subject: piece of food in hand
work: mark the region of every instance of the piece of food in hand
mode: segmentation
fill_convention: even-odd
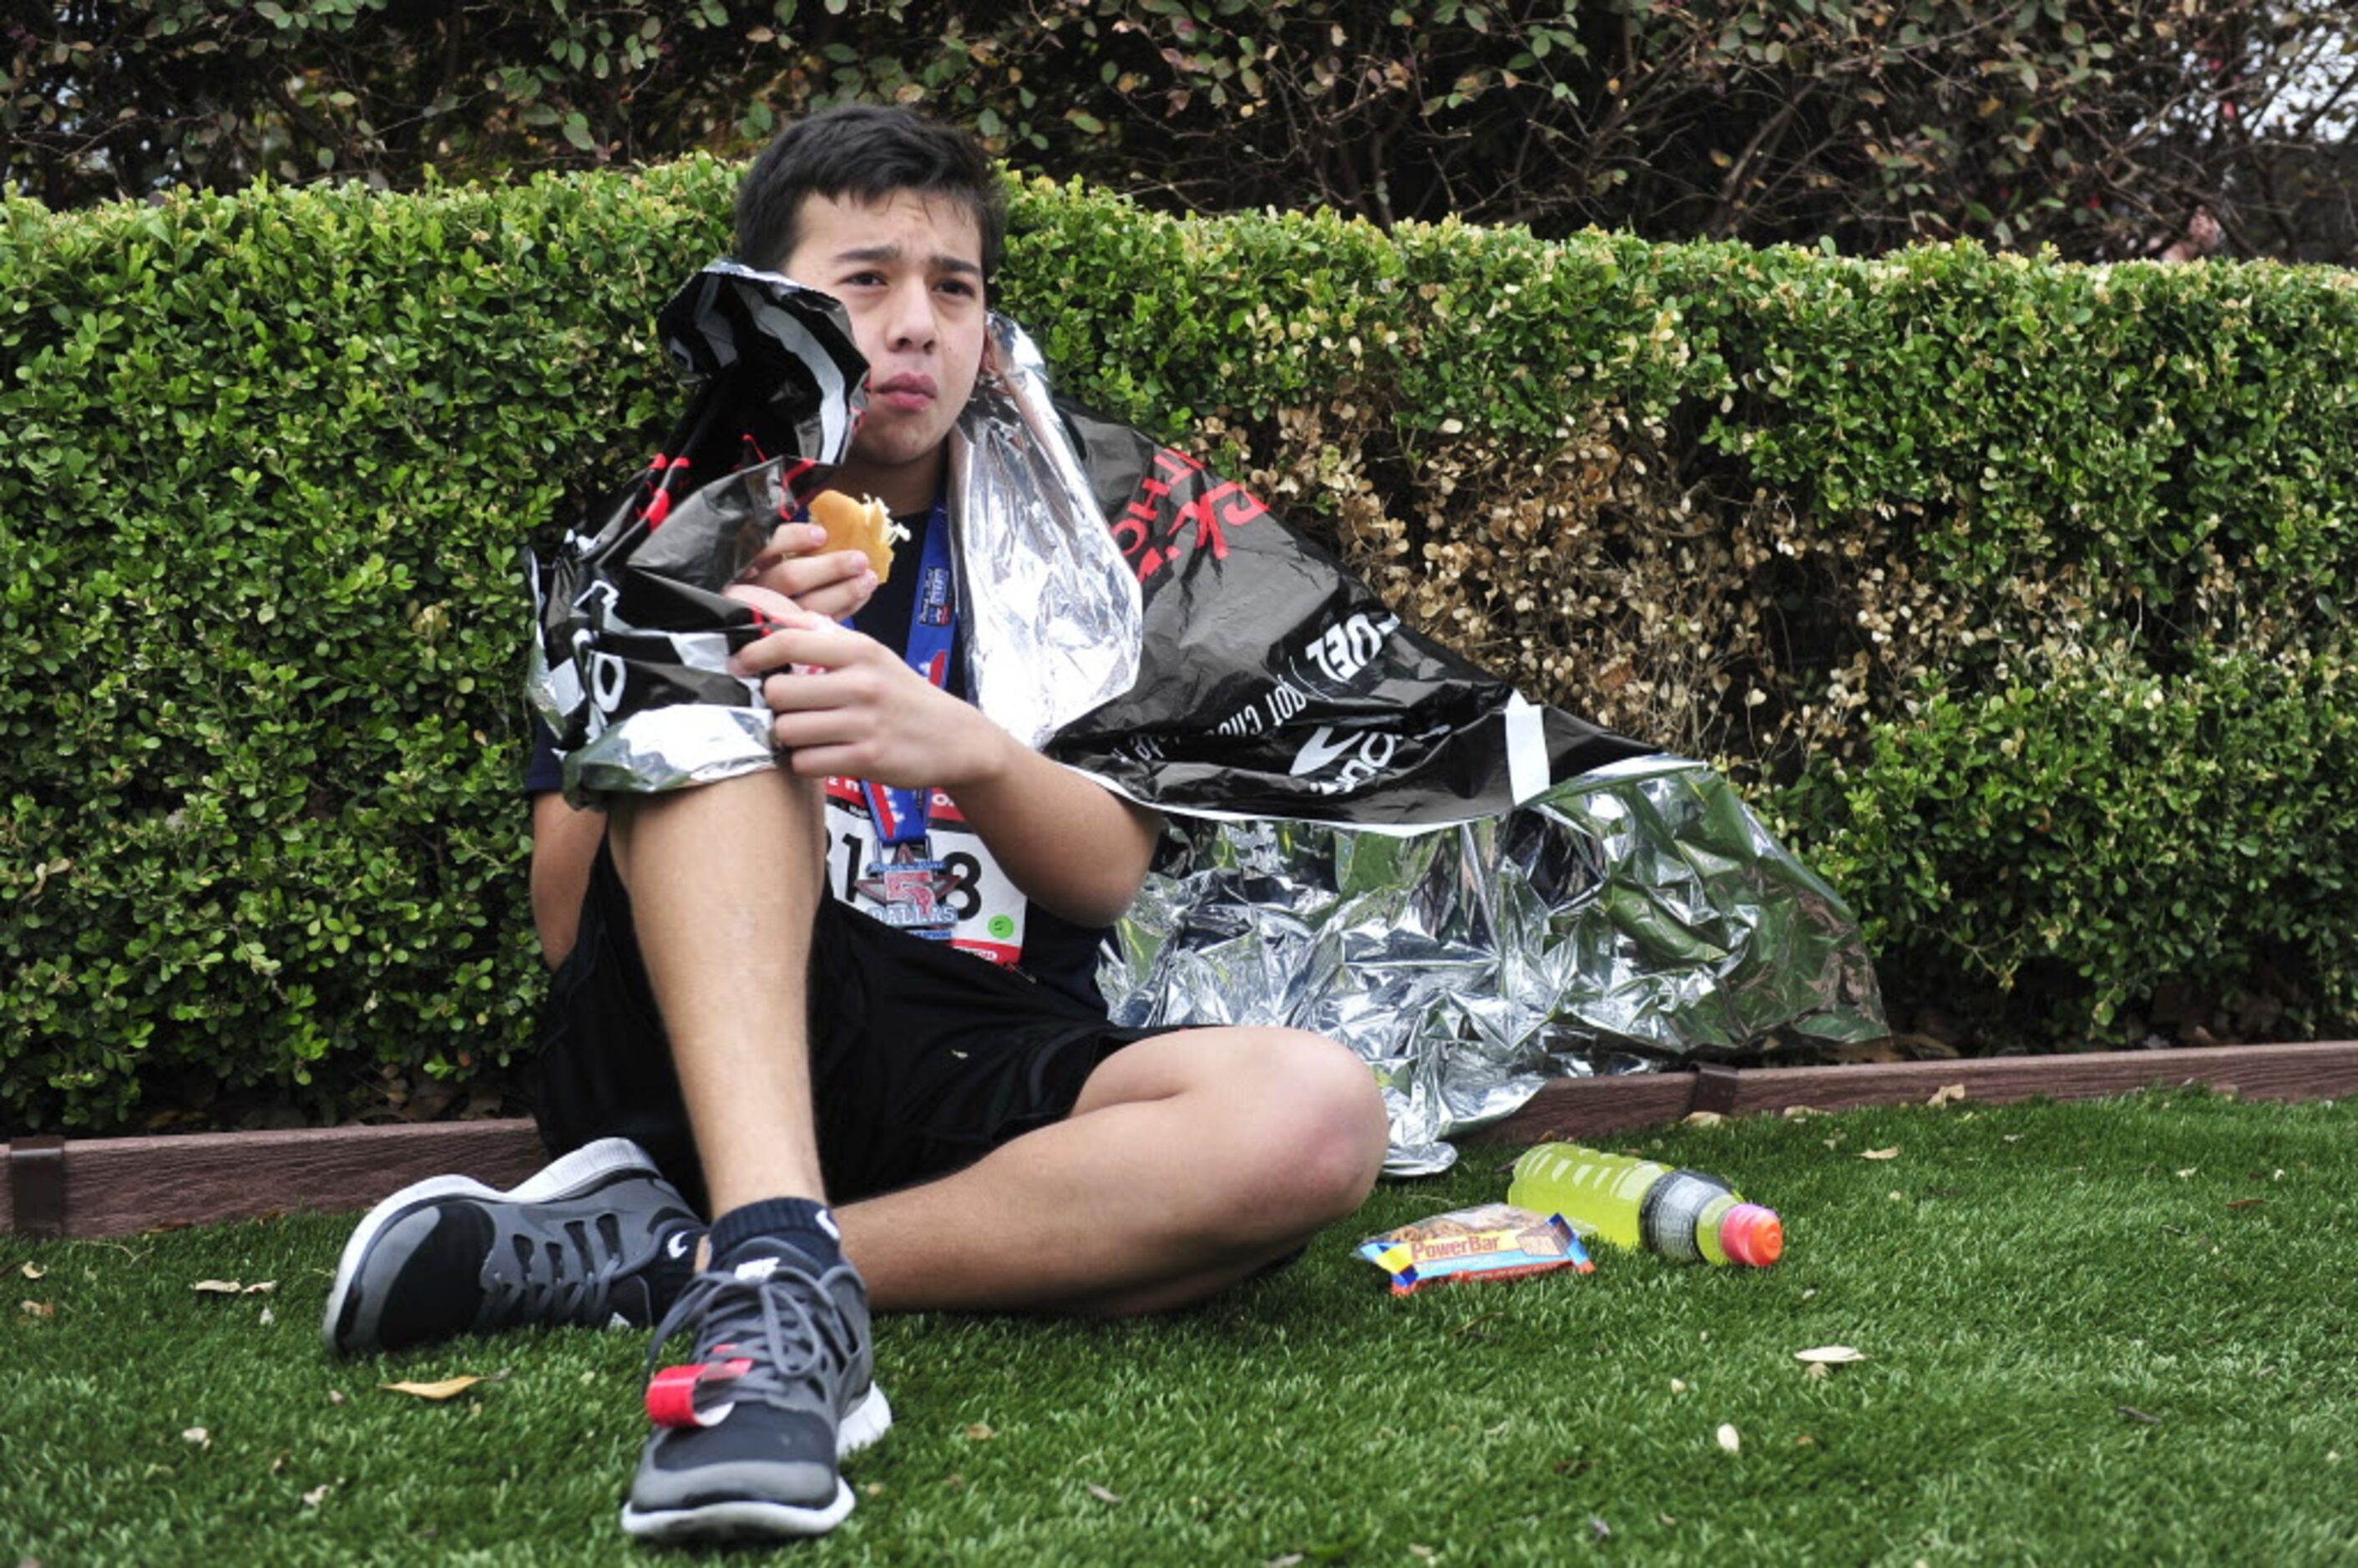
[[[900,524],[882,503],[870,497],[857,500],[840,492],[824,491],[811,497],[807,508],[810,520],[825,528],[828,550],[857,549],[866,555],[880,583],[889,579],[894,544],[910,536],[907,529]]]

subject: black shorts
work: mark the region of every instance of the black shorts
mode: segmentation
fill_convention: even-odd
[[[844,1203],[949,1173],[1011,1139],[1068,1115],[1092,1069],[1122,1046],[1163,1031],[1117,1027],[1080,1001],[979,957],[899,932],[824,897],[814,926],[809,991],[809,1034],[818,1149],[830,1201]],[[624,1136],[639,1142],[700,1210],[705,1206],[700,1170],[662,1024],[636,946],[627,892],[603,845],[594,864],[574,949],[557,974],[541,1019],[536,1115],[543,1140],[554,1155],[604,1136]]]

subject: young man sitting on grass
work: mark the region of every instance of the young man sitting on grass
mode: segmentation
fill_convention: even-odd
[[[817,527],[784,526],[756,577],[731,590],[784,625],[738,655],[774,715],[775,769],[578,811],[546,746],[532,773],[535,925],[556,976],[544,1029],[542,1130],[563,1158],[508,1194],[448,1176],[395,1194],[362,1221],[345,1250],[328,1304],[328,1343],[344,1355],[530,1324],[632,1322],[693,1337],[694,1354],[649,1387],[655,1420],[622,1517],[633,1535],[669,1539],[814,1534],[832,1528],[853,1506],[838,1458],[883,1433],[892,1418],[870,1371],[871,1308],[1141,1314],[1192,1303],[1282,1260],[1365,1199],[1386,1152],[1386,1115],[1368,1067],[1338,1044],[1291,1029],[1206,1028],[1159,1034],[1109,1024],[1093,983],[1098,942],[1141,887],[1159,819],[1025,747],[963,699],[958,644],[917,592],[929,550],[944,549],[946,443],[981,367],[987,297],[1003,236],[1003,200],[984,152],[966,135],[899,110],[852,107],[816,116],[784,132],[749,171],[736,201],[736,255],[840,299],[869,366],[865,413],[832,489],[880,498],[907,529],[885,590],[858,551],[825,552]],[[969,854],[965,913],[1021,937],[1008,967],[896,928],[863,861],[885,841],[852,780],[948,797],[923,831]]]

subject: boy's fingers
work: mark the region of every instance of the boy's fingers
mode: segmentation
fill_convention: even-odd
[[[790,625],[819,619],[798,605],[794,600],[772,588],[752,582],[738,582],[722,589],[722,596],[746,604],[773,619]]]
[[[767,602],[754,604],[780,628],[739,650],[730,660],[733,674],[748,676],[787,670],[792,665],[828,671],[859,662],[873,645],[871,639],[773,594]],[[742,597],[739,589],[731,589],[730,597]]]
[[[821,554],[766,555],[757,557],[739,580],[759,584],[796,598],[812,589],[855,578],[871,569],[867,556],[859,550],[835,550]]]
[[[806,610],[832,620],[853,614],[865,604],[873,594],[878,582],[862,557],[853,576],[797,594],[795,600]]]
[[[753,575],[788,559],[807,556],[824,548],[827,536],[824,529],[811,523],[779,524],[748,569],[748,575]]]

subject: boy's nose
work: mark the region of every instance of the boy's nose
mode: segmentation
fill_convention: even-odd
[[[888,346],[897,350],[923,350],[931,348],[937,327],[928,287],[921,281],[893,290],[890,297],[886,332]]]

